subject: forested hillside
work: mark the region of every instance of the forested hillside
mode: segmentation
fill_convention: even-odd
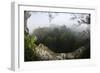
[[[52,25],[51,26],[45,27],[41,27],[35,28],[31,34],[28,32],[30,31],[27,25],[27,21],[28,19],[31,15],[31,13],[30,13],[26,11],[25,10],[24,19],[25,17],[24,22],[25,22],[24,33],[24,48],[25,46],[24,51],[25,49],[24,54],[24,61],[34,61],[51,60],[57,60],[74,59],[85,59],[90,58],[90,15],[86,15],[85,19],[81,14],[79,17],[75,17],[78,15],[72,17],[71,20],[78,19],[78,24],[73,27],[73,28],[65,26],[68,24],[63,24],[59,25],[50,23]],[[52,20],[52,13],[50,14],[49,15],[49,16],[51,19],[48,20],[51,22]],[[83,26],[85,26],[84,29],[85,30],[81,30]]]

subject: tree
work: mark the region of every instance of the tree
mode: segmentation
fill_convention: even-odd
[[[32,49],[36,47],[35,40],[36,42],[36,37],[33,35],[29,35],[29,30],[27,26],[27,22],[28,18],[32,15],[31,14],[29,11],[25,11],[24,14],[24,61],[32,61],[37,60],[36,55],[35,57],[34,53]]]
[[[52,14],[52,12],[48,12],[49,22],[50,24],[53,18],[54,19],[58,14],[57,12],[53,12]]]
[[[84,24],[90,24],[90,19],[91,15],[89,14],[72,14],[73,16],[72,15],[71,20],[77,20],[77,22],[79,25]]]
[[[24,31],[27,33],[29,33],[29,30],[27,26],[27,22],[28,18],[32,15],[31,14],[29,11],[24,11]]]

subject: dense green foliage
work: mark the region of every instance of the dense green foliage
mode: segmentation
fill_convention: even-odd
[[[25,48],[24,53],[24,61],[32,61],[37,60],[36,55],[35,57],[34,53],[32,49],[36,47],[35,40],[36,42],[35,36],[34,35],[30,36],[30,35],[25,33],[24,40],[24,48],[25,46],[24,50]]]

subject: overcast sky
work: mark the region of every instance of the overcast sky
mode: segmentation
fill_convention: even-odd
[[[35,29],[39,27],[48,27],[52,25],[63,26],[61,25],[66,25],[68,27],[73,29],[73,28],[77,30],[83,30],[87,28],[89,26],[87,24],[83,24],[77,27],[78,23],[77,20],[78,22],[79,18],[77,18],[73,20],[70,18],[76,17],[74,16],[79,17],[83,14],[79,14],[65,13],[51,13],[52,17],[52,19],[50,22],[49,17],[49,16],[47,12],[31,12],[32,15],[30,17],[27,22],[28,27],[29,31],[29,33],[32,33],[34,30]],[[87,14],[84,14],[85,17]]]

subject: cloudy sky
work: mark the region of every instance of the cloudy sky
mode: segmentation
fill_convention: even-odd
[[[34,30],[35,29],[39,27],[47,27],[56,25],[59,26],[65,25],[70,28],[77,30],[84,30],[89,26],[85,23],[81,23],[80,27],[79,25],[78,27],[79,23],[78,21],[82,22],[80,20],[80,18],[83,18],[85,20],[87,15],[89,14],[85,14],[71,13],[55,13],[41,12],[31,12],[31,15],[29,19],[28,17],[27,26],[28,24],[29,33],[32,33]]]

